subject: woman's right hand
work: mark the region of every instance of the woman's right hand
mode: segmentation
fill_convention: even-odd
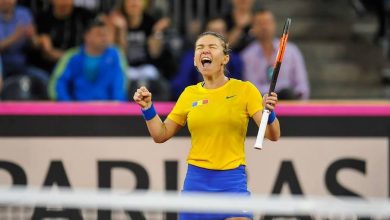
[[[144,87],[139,88],[134,94],[133,98],[136,103],[142,108],[144,109],[148,109],[152,104],[151,98],[152,100],[152,94],[148,91],[146,87],[142,86]]]

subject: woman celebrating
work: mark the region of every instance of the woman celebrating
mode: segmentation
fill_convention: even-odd
[[[150,134],[156,143],[162,143],[168,140],[187,124],[191,134],[192,146],[187,159],[188,165],[187,173],[183,187],[183,192],[213,192],[236,193],[249,195],[247,188],[247,178],[245,168],[245,153],[244,144],[249,118],[253,118],[256,123],[260,124],[263,108],[274,109],[278,101],[276,93],[272,93],[271,96],[265,95],[263,99],[255,86],[251,83],[229,78],[225,74],[225,67],[229,60],[229,47],[224,37],[214,32],[204,32],[198,38],[195,45],[194,65],[202,75],[204,81],[192,86],[188,86],[182,93],[173,109],[163,123],[152,104],[152,95],[144,86],[136,91],[133,98],[141,107]],[[252,219],[252,214],[243,212],[234,214],[206,214],[180,213],[180,220],[195,219]],[[280,134],[280,129],[278,120],[273,111],[270,115],[266,132],[266,138],[273,141],[279,140]]]

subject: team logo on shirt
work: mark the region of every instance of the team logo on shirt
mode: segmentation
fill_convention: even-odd
[[[192,107],[195,107],[203,105],[208,104],[208,99],[206,99],[202,100],[196,101],[192,103]]]

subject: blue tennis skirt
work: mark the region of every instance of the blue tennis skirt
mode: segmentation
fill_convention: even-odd
[[[250,193],[247,188],[247,176],[244,164],[237,168],[229,170],[213,170],[202,168],[189,164],[182,192],[199,192],[222,193],[231,193],[241,195],[250,196]],[[253,214],[243,211],[240,213],[179,213],[179,219],[182,220],[223,220],[227,218],[238,217],[244,217],[248,218],[253,219]]]

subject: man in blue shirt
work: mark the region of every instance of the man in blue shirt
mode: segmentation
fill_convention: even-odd
[[[78,101],[109,100],[126,101],[126,86],[125,73],[127,66],[124,56],[118,49],[110,45],[109,40],[109,35],[107,27],[101,18],[94,19],[86,30],[84,36],[84,45],[67,51],[57,64],[49,84],[49,94],[52,99],[62,101]]]

